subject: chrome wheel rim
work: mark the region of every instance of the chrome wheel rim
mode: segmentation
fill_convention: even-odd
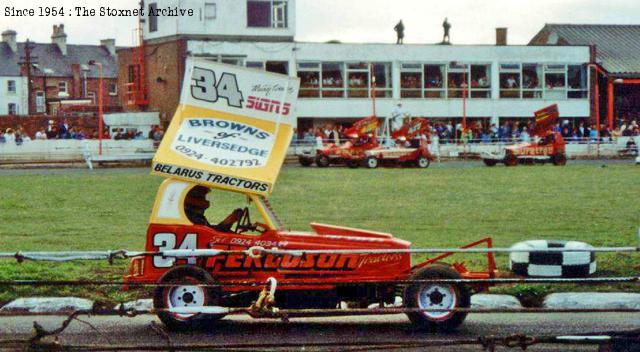
[[[430,285],[426,285],[421,288],[418,294],[418,304],[420,309],[455,309],[457,306],[457,296],[454,288],[450,285],[443,285],[434,284]],[[451,311],[423,311],[422,314],[428,318],[434,320],[443,320],[455,313]]]
[[[206,295],[202,287],[196,286],[177,286],[169,288],[168,293],[168,299],[167,306],[169,309],[190,308],[201,307],[205,306]],[[176,318],[183,319],[189,319],[197,314],[187,314],[173,313]]]

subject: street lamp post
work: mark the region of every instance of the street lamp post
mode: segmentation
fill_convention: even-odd
[[[463,134],[466,133],[467,127],[467,91],[468,87],[467,74],[465,71],[463,74],[463,81],[462,86],[463,90],[462,94],[464,95],[462,96],[463,102],[463,117],[462,124]]]
[[[97,62],[94,60],[88,61],[88,65],[93,66],[98,66],[99,70],[99,78],[98,113],[98,123],[99,151],[99,155],[102,155],[103,126],[103,67],[102,63]]]

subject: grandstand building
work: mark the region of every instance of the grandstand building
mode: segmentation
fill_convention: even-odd
[[[189,56],[287,74],[301,78],[300,98],[297,113],[299,130],[333,121],[349,122],[372,114],[371,89],[375,76],[377,116],[388,116],[399,102],[414,116],[458,120],[465,116],[469,121],[480,120],[486,125],[510,119],[529,119],[537,109],[557,103],[564,119],[587,120],[593,114],[590,99],[590,64],[593,60],[593,51],[589,45],[507,45],[503,30],[498,31],[497,42],[491,45],[391,44],[367,43],[312,43],[295,41],[296,29],[296,0],[242,0],[236,1],[157,0],[144,2],[147,8],[179,6],[194,9],[195,17],[141,17],[140,47],[118,50],[121,99],[125,109],[159,111],[164,124],[170,120],[178,104],[185,58]]]

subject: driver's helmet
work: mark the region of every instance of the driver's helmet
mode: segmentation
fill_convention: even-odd
[[[201,186],[197,186],[190,190],[186,197],[184,202],[185,206],[185,212],[187,216],[193,223],[197,224],[207,222],[204,218],[204,212],[209,208],[210,204],[206,197],[210,190],[208,188]]]

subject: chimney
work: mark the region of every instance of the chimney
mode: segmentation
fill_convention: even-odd
[[[116,52],[115,39],[105,39],[100,41],[101,46],[105,47],[107,49],[111,56],[116,56]]]
[[[499,46],[506,46],[507,44],[507,28],[503,27],[499,27],[501,28],[496,28],[496,45]]]
[[[63,56],[67,56],[67,46],[66,39],[67,41],[67,36],[64,31],[64,24],[60,24],[59,26],[54,25],[53,28],[53,33],[51,37],[52,41],[52,43],[57,45],[61,52]]]
[[[17,43],[16,38],[17,36],[17,32],[13,30],[7,30],[3,32],[2,33],[2,42],[7,44],[9,46],[13,53],[17,53]]]

